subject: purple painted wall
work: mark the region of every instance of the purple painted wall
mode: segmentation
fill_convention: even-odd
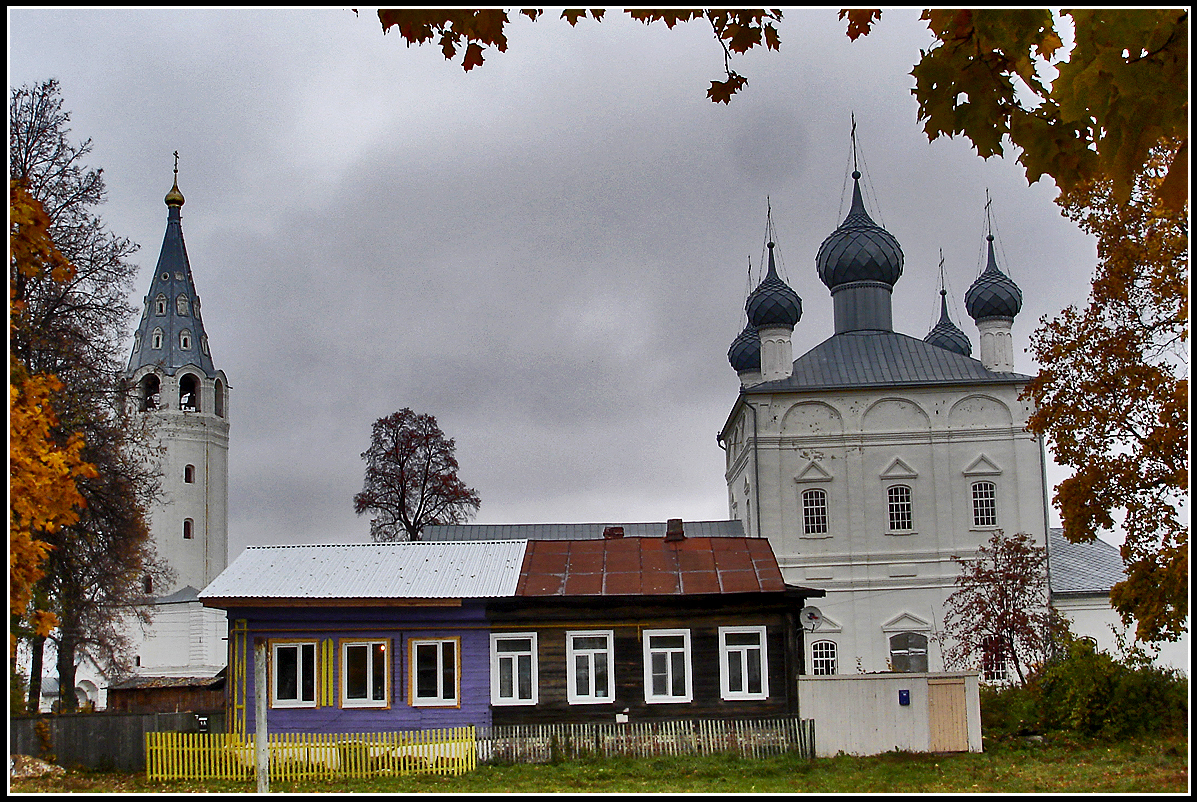
[[[255,729],[254,640],[317,640],[318,678],[323,674],[319,644],[331,639],[333,646],[333,705],[313,708],[271,708],[268,712],[268,729],[272,732],[375,732],[490,725],[489,632],[483,603],[465,602],[459,607],[328,607],[228,608],[230,635],[238,620],[246,620],[246,732]],[[408,702],[409,662],[408,639],[413,638],[460,638],[460,689],[458,707],[414,707]],[[387,709],[341,707],[341,639],[388,639],[390,652]],[[237,680],[230,674],[228,686]]]

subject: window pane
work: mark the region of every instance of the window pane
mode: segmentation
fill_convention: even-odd
[[[368,647],[364,645],[350,645],[345,648],[345,676],[346,698],[351,699],[367,699],[367,669]]]
[[[507,638],[496,641],[496,651],[501,652],[530,652],[532,647],[530,638]]]
[[[672,682],[671,695],[678,697],[685,697],[686,689],[686,678],[685,655],[683,652],[673,652],[671,655],[671,666]]]
[[[583,654],[577,654],[575,657],[575,694],[580,697],[587,697],[591,695],[590,688],[590,673],[589,669],[590,665],[589,655]]]
[[[416,696],[423,698],[435,698],[437,694],[437,649],[435,644],[416,644],[415,648],[416,678]]]
[[[378,701],[385,701],[386,681],[386,670],[385,647],[382,643],[371,644],[372,659],[372,699]]]
[[[276,698],[280,700],[294,700],[298,698],[297,668],[298,648],[291,646],[281,646],[276,648],[275,674],[276,690]]]
[[[673,635],[665,636],[657,635],[655,636],[650,636],[650,649],[683,649],[685,645],[685,638],[681,635]]]
[[[513,697],[513,658],[509,657],[501,657],[498,662],[499,678],[499,694],[501,698],[508,699]]]
[[[606,649],[607,645],[607,638],[604,636],[580,636],[573,639],[573,647],[575,651],[584,650],[599,650]]]
[[[741,653],[737,651],[728,651],[727,656],[728,684],[728,690],[733,693],[739,693],[743,691],[743,668],[740,657]]]
[[[725,643],[730,646],[741,645],[746,645],[759,646],[760,642],[760,633],[756,632],[730,632],[725,635]]]
[[[315,702],[315,665],[316,659],[315,644],[309,644],[300,645],[301,666],[300,685],[300,701]]]
[[[760,649],[751,649],[747,651],[748,693],[758,694],[762,692],[762,677],[761,654]]]
[[[447,641],[440,644],[442,651],[442,691],[441,698],[448,700],[456,700],[456,671],[455,642]]]
[[[528,700],[532,699],[532,659],[530,653],[517,656],[516,660],[518,683],[518,698]]]
[[[652,694],[655,696],[662,696],[666,695],[668,687],[668,677],[667,654],[662,652],[656,652],[651,654],[652,677]]]
[[[594,696],[605,698],[608,696],[608,656],[606,652],[602,652],[594,653],[595,681]]]

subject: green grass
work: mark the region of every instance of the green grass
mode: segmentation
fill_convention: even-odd
[[[617,792],[792,793],[933,792],[1022,793],[1183,793],[1188,791],[1188,738],[1163,736],[1124,743],[1077,743],[1057,738],[1041,745],[1018,741],[1002,744],[986,744],[986,751],[978,754],[919,754],[898,752],[869,757],[840,756],[809,761],[790,756],[752,760],[728,756],[587,760],[570,761],[554,765],[487,765],[459,777],[413,777],[329,782],[271,783],[272,792],[448,793]],[[255,792],[254,782],[148,782],[143,775],[72,772],[56,780],[14,781],[10,789],[15,792],[145,793],[150,792]]]

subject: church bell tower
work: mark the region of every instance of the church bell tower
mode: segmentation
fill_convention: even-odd
[[[162,448],[162,498],[150,509],[149,525],[159,556],[165,559],[176,574],[172,588],[146,588],[151,595],[161,598],[189,587],[200,591],[228,565],[228,456],[230,401],[228,379],[214,365],[201,315],[201,306],[186,251],[181,224],[181,208],[185,201],[177,183],[178,168],[176,155],[174,184],[164,200],[168,210],[166,233],[135,336],[126,376],[135,413],[155,416],[157,438]]]

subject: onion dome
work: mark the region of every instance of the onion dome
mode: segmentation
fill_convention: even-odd
[[[988,262],[986,268],[971,285],[965,296],[966,309],[969,315],[977,322],[991,318],[1013,319],[1021,309],[1022,301],[1021,289],[997,267],[993,245],[994,236],[990,234],[986,238],[988,242]]]
[[[755,328],[786,327],[792,329],[801,318],[802,306],[800,297],[777,275],[774,258],[774,243],[770,241],[767,245],[769,252],[768,270],[766,276],[748,298],[746,308],[750,325]]]
[[[893,286],[902,273],[904,255],[895,237],[872,220],[865,210],[859,184],[860,172],[854,170],[852,174],[854,181],[852,205],[846,218],[835,231],[824,240],[816,257],[817,271],[824,284],[834,292],[840,286],[857,282],[880,282]]]
[[[949,316],[946,301],[947,290],[941,289],[941,314],[939,320],[923,340],[929,344],[966,356],[971,356],[971,343],[967,335],[952,322]]]
[[[177,178],[171,189],[163,200],[168,207],[181,207],[185,202],[184,197],[177,186]]]
[[[750,322],[733,341],[728,352],[728,361],[737,373],[752,372],[759,372],[761,368],[761,343],[758,331]]]

